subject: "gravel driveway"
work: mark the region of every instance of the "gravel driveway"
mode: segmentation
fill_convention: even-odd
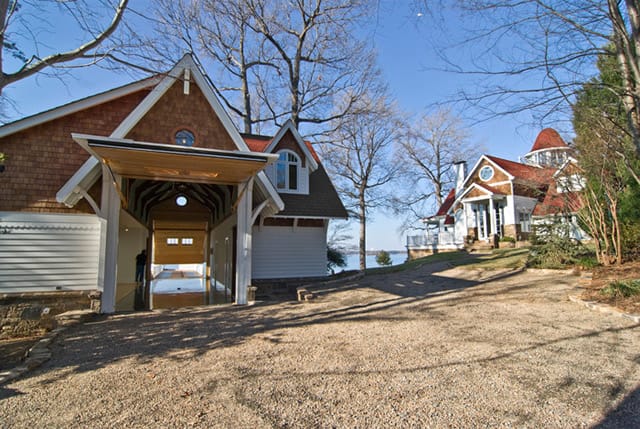
[[[320,290],[317,301],[264,303],[251,307],[226,306],[112,316],[71,328],[59,336],[52,348],[53,358],[39,369],[0,388],[0,427],[361,427],[640,427],[640,326],[623,318],[590,310],[567,300],[576,287],[576,277],[560,272],[481,271],[452,268],[441,262],[398,274],[377,275]]]

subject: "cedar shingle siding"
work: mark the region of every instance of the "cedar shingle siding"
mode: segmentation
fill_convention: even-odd
[[[124,97],[53,120],[0,139],[0,152],[7,154],[6,170],[0,177],[0,211],[58,212],[63,213],[93,213],[84,200],[71,209],[55,201],[55,197],[57,192],[86,160],[89,156],[71,137],[71,132],[80,132],[108,136],[142,99],[148,94],[148,90],[142,90]]]
[[[194,147],[211,148],[229,150],[236,150],[237,148],[200,89],[194,84],[190,85],[190,94],[184,95],[182,83],[177,80],[126,136],[130,139],[155,143],[174,144],[174,136],[177,131],[184,128],[188,129],[194,133],[196,138]]]

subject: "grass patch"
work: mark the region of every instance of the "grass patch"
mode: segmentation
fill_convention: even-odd
[[[625,280],[615,281],[611,283],[600,291],[601,294],[614,298],[620,298],[622,297],[627,298],[633,296],[640,296],[640,279],[630,280]]]
[[[469,268],[492,269],[520,269],[525,267],[529,253],[529,248],[513,248],[511,249],[495,249],[489,254],[477,255],[467,263],[459,264]]]
[[[423,265],[436,262],[447,261],[459,261],[469,256],[466,252],[458,251],[454,252],[446,252],[438,253],[424,257],[405,262],[405,263],[392,266],[384,267],[367,268],[365,272],[367,275],[372,274],[383,274],[400,272],[411,269],[417,268]]]

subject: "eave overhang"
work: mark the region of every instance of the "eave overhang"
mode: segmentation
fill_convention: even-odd
[[[108,166],[112,173],[131,178],[166,181],[179,181],[199,183],[226,184],[237,185],[256,175],[268,165],[276,161],[278,155],[253,152],[232,151],[143,142],[131,140],[80,134],[72,134],[73,139],[92,155]]]

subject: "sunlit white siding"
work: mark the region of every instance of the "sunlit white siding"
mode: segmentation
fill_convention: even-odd
[[[38,214],[32,213],[0,212],[0,293],[31,292],[40,292],[62,290],[93,290],[101,288],[101,242],[105,230],[104,221],[95,216],[87,215]]]

